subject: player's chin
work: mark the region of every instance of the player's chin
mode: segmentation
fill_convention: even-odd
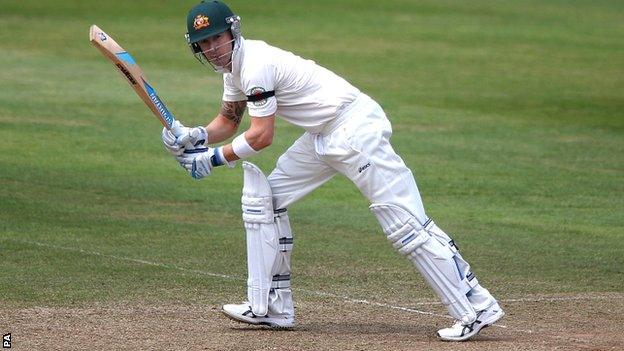
[[[211,59],[210,62],[212,65],[220,67],[224,67],[228,62],[227,60],[223,59]]]

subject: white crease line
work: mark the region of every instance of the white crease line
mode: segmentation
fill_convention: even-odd
[[[594,296],[588,295],[586,296],[582,295],[578,296],[558,297],[534,297],[528,298],[506,299],[501,301],[506,303],[523,302],[551,302],[570,301],[587,300],[591,300],[624,299],[624,295],[617,294],[611,294],[607,293],[607,294],[599,296]]]
[[[79,252],[85,254],[126,261],[185,272],[231,280],[235,280],[244,281],[245,279],[239,277],[215,273],[199,270],[183,268],[172,264],[167,264],[144,260],[105,254],[99,252],[42,243],[33,241],[10,238],[3,238],[6,240],[25,243],[42,247],[46,247],[61,250]],[[363,299],[358,299],[325,292],[297,288],[296,291],[301,291],[309,294],[326,297],[341,299],[351,303],[369,305],[425,315],[451,319],[451,316],[424,311],[406,307],[396,306],[389,304],[370,301]],[[549,302],[579,300],[597,300],[619,298],[624,298],[624,296],[581,296],[559,297],[544,297],[511,299],[501,300],[501,302]],[[440,305],[440,302],[433,301],[415,303],[415,305]],[[507,325],[495,324],[491,326],[505,329],[509,328]],[[514,331],[529,333],[535,333],[531,330],[514,329]]]
[[[554,302],[569,301],[590,300],[594,301],[601,300],[624,299],[624,294],[614,293],[604,293],[599,296],[588,295],[566,296],[559,297],[545,296],[539,296],[523,298],[517,298],[501,299],[497,301],[504,303],[531,302]],[[422,305],[427,306],[438,305],[442,305],[442,303],[438,301],[430,300],[432,301],[416,302],[412,305]]]
[[[47,244],[33,241],[8,238],[5,239],[37,246],[52,248],[60,250],[78,252],[84,254],[137,263],[164,268],[171,269],[203,275],[231,280],[235,280],[244,281],[245,279],[238,277],[198,270],[189,269],[170,264],[166,264],[144,260],[105,254],[99,252],[86,250],[78,248],[65,247],[52,244]],[[342,296],[326,292],[303,289],[298,288],[293,290],[300,291],[317,296],[330,297],[340,299],[353,303],[358,303],[365,304],[410,312],[415,313],[445,318],[452,318],[452,317],[431,312],[421,311],[416,309],[391,305],[383,303],[373,302],[361,299],[356,299],[346,296]]]
[[[452,318],[452,317],[431,312],[422,311],[411,308],[396,306],[384,303],[373,302],[363,299],[355,299],[347,296],[343,296],[331,293],[310,290],[298,288],[297,291],[301,291],[310,294],[325,297],[329,297],[338,299],[342,299],[349,302],[354,303],[358,303],[371,305],[381,307],[404,311],[409,312],[445,318]]]
[[[83,250],[84,249],[66,247],[50,244],[41,243],[32,241],[8,238],[5,239],[25,243],[42,247],[52,248],[61,250],[79,252],[85,254],[92,255],[137,263],[153,266],[164,268],[177,270],[203,275],[222,278],[232,280],[241,280],[238,278],[222,274],[184,268],[171,264],[166,264],[149,261],[144,260],[105,254],[99,252]]]
[[[411,308],[391,305],[391,304],[382,303],[369,301],[364,299],[357,299],[351,298],[347,296],[343,296],[330,293],[316,291],[312,291],[304,289],[297,289],[298,291],[302,291],[307,293],[326,297],[330,297],[344,300],[351,303],[358,303],[397,310],[414,313],[438,317],[448,319],[454,319],[452,316],[423,311]],[[531,334],[535,332],[531,330],[517,329],[517,328],[513,330]],[[510,327],[500,324],[494,324],[490,326],[506,329]],[[429,305],[440,304],[442,303],[435,302]]]

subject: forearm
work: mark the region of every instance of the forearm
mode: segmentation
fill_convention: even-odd
[[[224,161],[230,162],[251,156],[272,143],[275,115],[270,116],[258,117],[251,117],[250,128],[245,132],[234,139],[232,144],[226,144],[221,147],[217,148],[217,152]],[[246,101],[223,101],[220,112],[217,116],[206,128],[208,136],[208,144],[214,144],[228,139],[236,133],[246,107]]]
[[[256,137],[253,137],[254,134],[248,132],[244,133],[241,137],[245,137],[245,140],[249,146],[253,151],[258,152],[263,149],[269,146],[271,144],[270,140],[269,142],[262,141]],[[234,152],[234,148],[232,144],[228,144],[223,146],[223,155],[227,161],[235,161],[241,158]],[[252,134],[252,137],[253,138],[246,137],[248,134]]]
[[[208,133],[208,143],[211,144],[221,142],[233,136],[236,132],[243,116],[246,106],[246,101],[222,101],[220,112],[210,124],[206,126],[206,130]]]
[[[219,114],[215,119],[206,126],[206,130],[208,135],[208,144],[213,144],[221,142],[230,138],[235,134],[238,128],[238,124],[233,123],[232,121]]]
[[[224,145],[222,149],[224,158],[228,161],[233,161],[253,155],[272,144],[274,132],[274,116],[258,118],[252,117],[250,128],[245,132],[235,138],[231,144]]]
[[[247,149],[251,152],[258,152],[264,148],[268,146],[268,144],[266,145],[260,144],[250,131],[247,131],[236,138],[245,138],[245,141],[251,150]],[[235,161],[240,159],[239,154],[238,156],[234,150],[233,144],[237,141],[233,141],[232,143],[224,145],[222,149],[223,154],[224,158],[228,161]],[[252,138],[249,138],[248,135],[252,135]]]

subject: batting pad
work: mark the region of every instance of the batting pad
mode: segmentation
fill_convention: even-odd
[[[470,265],[463,258],[459,252],[459,250],[452,239],[430,219],[424,224],[424,230],[443,245],[449,247],[453,254],[453,258],[457,266],[462,282],[464,294],[467,294],[479,285],[478,281],[475,275],[471,270]],[[474,304],[470,303],[474,306]]]
[[[435,292],[447,308],[451,316],[465,324],[475,322],[476,314],[466,295],[465,285],[454,259],[454,254],[449,245],[444,245],[433,237],[429,232],[425,231],[413,215],[404,209],[392,204],[374,204],[369,207],[375,215],[388,239],[397,250],[411,261],[420,272],[429,285]]]
[[[279,249],[279,238],[274,219],[271,188],[266,177],[258,167],[248,162],[243,162],[244,178],[242,201],[243,221],[246,229],[248,272],[248,297],[253,313],[259,316],[265,316],[268,311],[268,305],[269,293],[273,279],[272,272]]]

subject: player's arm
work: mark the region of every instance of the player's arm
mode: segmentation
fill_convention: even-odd
[[[246,108],[246,101],[222,101],[221,108],[217,116],[206,126],[199,126],[192,128],[185,127],[179,121],[175,121],[170,131],[163,127],[162,138],[165,148],[171,153],[177,156],[181,154],[186,150],[195,149],[198,147],[206,148],[209,144],[217,143],[232,137],[236,132]]]
[[[251,117],[251,124],[248,130],[234,138],[231,144],[227,144],[216,148],[209,148],[204,152],[187,154],[186,152],[176,158],[180,163],[189,173],[193,178],[200,179],[205,177],[211,174],[212,168],[225,165],[233,167],[235,161],[241,159],[252,156],[268,146],[272,143],[274,131],[275,115],[261,117]]]
[[[221,108],[219,114],[205,127],[208,135],[208,143],[211,144],[217,143],[225,140],[233,136],[237,131],[246,108],[246,101],[222,101]]]
[[[214,167],[225,165],[232,168],[236,160],[248,158],[254,155],[271,144],[273,139],[275,119],[275,113],[277,106],[274,90],[266,88],[264,93],[258,94],[245,94],[246,102],[241,100],[236,103],[224,102],[218,116],[206,127],[197,128],[199,137],[204,136],[206,142],[211,144],[228,139],[236,133],[247,103],[265,100],[265,104],[261,105],[263,109],[254,109],[255,116],[251,116],[251,122],[248,130],[234,138],[231,143],[214,148],[207,147],[206,152],[199,152],[192,150],[185,150],[183,154],[178,154],[177,159],[193,178],[200,179],[209,175]],[[231,97],[235,100],[243,94],[234,87],[228,86],[227,76],[224,75],[225,96]],[[262,85],[273,88],[274,84],[269,82]]]
[[[269,116],[257,117],[250,117],[251,121],[249,129],[235,138],[231,144],[228,144],[223,147],[223,155],[227,161],[233,161],[251,156],[257,153],[261,150],[271,145],[273,140],[275,125],[275,118],[274,114]]]

